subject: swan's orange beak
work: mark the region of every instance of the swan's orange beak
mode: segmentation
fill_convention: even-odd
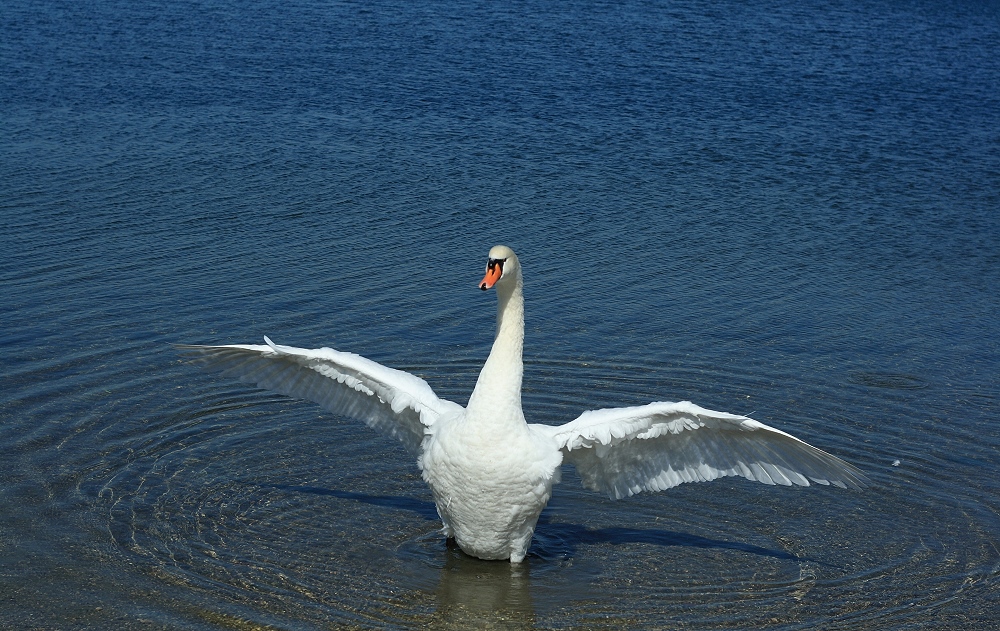
[[[485,291],[493,287],[495,283],[499,280],[502,275],[502,261],[496,260],[489,261],[486,273],[480,284],[480,289]]]

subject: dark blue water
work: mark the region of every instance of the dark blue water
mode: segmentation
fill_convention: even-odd
[[[73,2],[4,0],[0,21],[0,624],[10,628],[434,628],[988,629],[1000,615],[1000,7],[990,2],[634,2],[612,3]],[[426,378],[440,395],[464,404],[491,343],[496,299],[476,289],[490,245],[512,245],[525,267],[527,314],[525,406],[530,421],[561,424],[586,409],[681,399],[759,418],[864,468],[874,483],[867,491],[772,488],[739,480],[690,485],[614,503],[584,490],[570,468],[544,514],[528,561],[520,567],[471,560],[441,541],[430,495],[404,450],[355,422],[203,373],[181,361],[169,343],[259,342],[265,333],[279,343],[354,351]]]

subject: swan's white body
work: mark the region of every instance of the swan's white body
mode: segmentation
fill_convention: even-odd
[[[436,396],[427,383],[411,374],[389,368],[362,357],[326,348],[309,350],[276,345],[266,338],[267,345],[185,346],[210,368],[278,392],[315,401],[334,413],[358,418],[374,428],[398,438],[415,458],[433,494],[446,536],[454,538],[465,553],[484,559],[506,559],[520,563],[528,549],[538,517],[550,497],[564,459],[574,464],[586,486],[616,499],[644,491],[659,491],[683,483],[736,475],[765,483],[808,486],[811,482],[862,489],[865,476],[852,466],[781,431],[746,417],[707,410],[688,402],[658,402],[643,406],[589,411],[562,427],[526,423],[521,406],[522,356],[524,317],[521,270],[516,255],[504,245],[491,249],[483,290],[496,286],[499,302],[497,336],[466,408]]]

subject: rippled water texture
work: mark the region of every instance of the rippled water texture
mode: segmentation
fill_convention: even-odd
[[[7,628],[394,628],[987,629],[1000,617],[998,368],[1000,359],[1000,21],[996,3],[893,2],[605,3],[76,2],[6,0],[0,13],[0,374],[0,626]],[[492,339],[496,297],[476,289],[490,245],[514,246],[525,269],[527,316],[525,407],[530,421],[561,424],[587,409],[686,399],[714,409],[751,414],[858,465],[873,479],[869,490],[785,489],[726,479],[613,502],[584,490],[572,468],[565,471],[523,566],[477,561],[444,544],[429,492],[402,448],[351,420],[202,372],[182,361],[170,343],[275,342],[354,351],[426,378],[440,395],[465,404]]]

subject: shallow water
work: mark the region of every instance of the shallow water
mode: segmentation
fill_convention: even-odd
[[[1000,20],[996,6],[977,3],[516,3],[503,8],[466,4],[15,2],[0,21],[0,276],[5,298],[0,304],[0,624],[13,628],[288,628],[375,627],[801,629],[988,628],[1000,614],[998,403],[1000,375]],[[686,399],[714,409],[751,414],[858,465],[874,482],[865,492],[778,488],[727,479],[614,502],[588,492],[567,468],[522,566],[472,560],[444,543],[429,492],[402,448],[353,421],[199,371],[181,360],[170,343],[275,342],[353,351],[426,378],[438,394],[464,404],[491,343],[496,298],[476,288],[490,245],[514,246],[525,269],[527,313],[525,408],[530,421],[561,424],[587,409]]]

